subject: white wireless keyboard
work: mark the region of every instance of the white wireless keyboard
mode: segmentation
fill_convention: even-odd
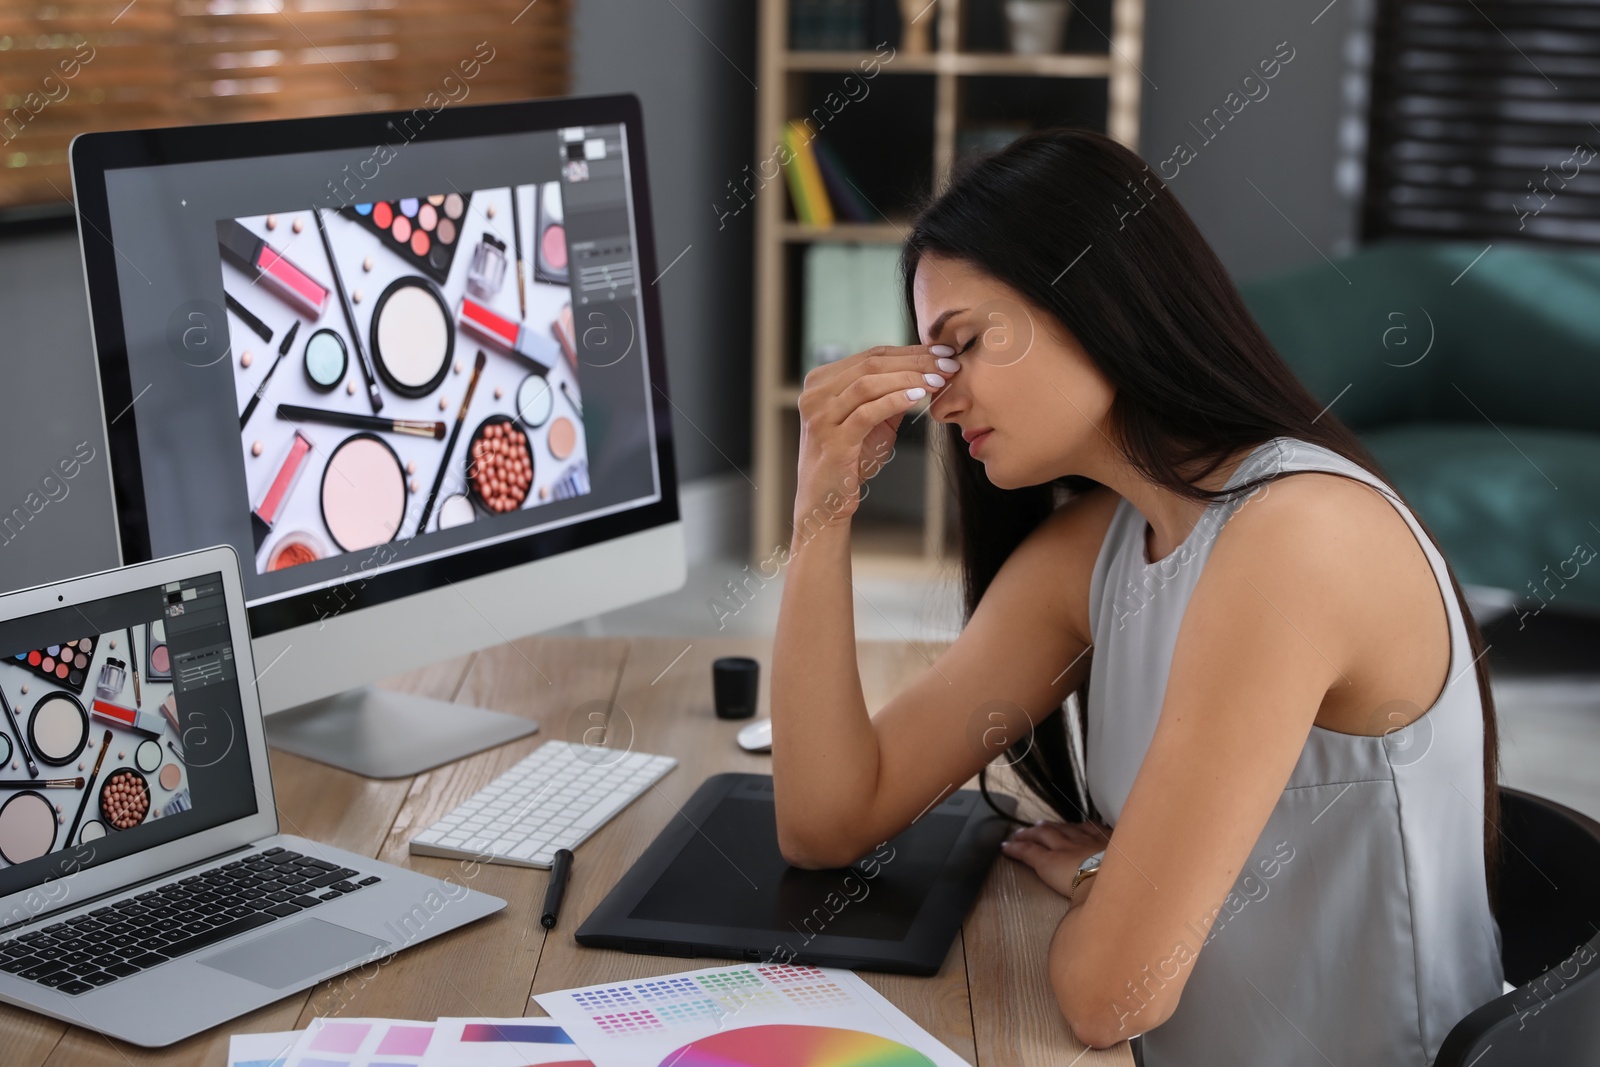
[[[548,869],[558,848],[573,849],[678,764],[676,758],[635,752],[621,753],[568,742],[548,741],[509,770],[410,841],[410,853]]]

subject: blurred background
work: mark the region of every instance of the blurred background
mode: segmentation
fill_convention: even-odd
[[[806,369],[873,343],[909,339],[891,267],[907,215],[965,153],[998,147],[1027,129],[1067,123],[1101,129],[1137,150],[1201,226],[1275,344],[1315,393],[1358,432],[1443,544],[1484,627],[1504,725],[1506,780],[1600,816],[1600,785],[1589,772],[1600,734],[1600,460],[1600,3],[1216,0],[481,0],[119,0],[52,3],[0,0],[0,304],[7,404],[0,426],[0,584],[10,589],[117,564],[116,537],[66,154],[71,136],[89,130],[410,108],[435,91],[458,103],[630,91],[643,100],[679,467],[692,561],[683,592],[579,625],[580,633],[771,634],[783,576],[761,565],[787,536],[798,426],[793,404]],[[857,522],[858,634],[898,641],[946,640],[958,628],[949,497],[925,420],[907,432]],[[65,492],[14,520],[58,460],[94,452]],[[470,83],[444,80],[483,41],[495,56]]]

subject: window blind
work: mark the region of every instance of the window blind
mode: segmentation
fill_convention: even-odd
[[[1381,0],[1375,25],[1363,236],[1368,240],[1389,237],[1506,238],[1575,244],[1600,243],[1600,1],[1516,2],[1504,0]]]
[[[68,204],[71,195],[67,151],[72,136],[85,131],[279,118],[419,107],[431,92],[454,105],[563,94],[569,85],[569,0],[127,0],[0,0],[0,212]]]

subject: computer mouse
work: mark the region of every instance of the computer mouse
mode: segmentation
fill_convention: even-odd
[[[737,742],[744,750],[752,752],[765,752],[770,751],[772,742],[771,719],[763,719],[743,727],[737,734]]]

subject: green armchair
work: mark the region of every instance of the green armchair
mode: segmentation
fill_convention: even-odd
[[[1522,616],[1545,609],[1600,614],[1600,445],[1600,254],[1497,243],[1484,253],[1484,244],[1408,243],[1373,244],[1331,266],[1325,262],[1240,285],[1246,302],[1268,336],[1309,389],[1359,434],[1395,485],[1434,532],[1462,583],[1510,591]]]

